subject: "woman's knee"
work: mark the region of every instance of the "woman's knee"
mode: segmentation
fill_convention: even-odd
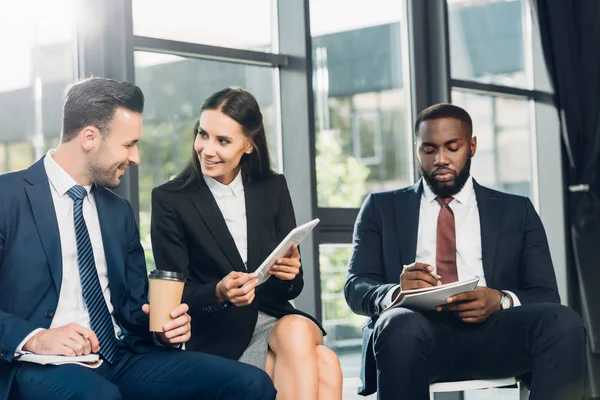
[[[320,331],[313,321],[305,317],[298,315],[289,315],[280,319],[273,328],[269,337],[269,343],[276,354],[278,350],[296,350],[300,352],[306,352],[308,347],[313,347],[322,344],[322,336]]]

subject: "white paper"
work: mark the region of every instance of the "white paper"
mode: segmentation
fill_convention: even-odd
[[[433,311],[439,305],[446,304],[446,298],[457,294],[475,290],[479,279],[478,275],[475,277],[464,281],[460,281],[442,285],[432,288],[428,288],[405,291],[401,300],[397,300],[399,295],[384,311],[397,307],[402,307],[420,311]]]
[[[257,285],[264,283],[271,275],[269,272],[271,268],[279,258],[285,257],[290,250],[293,244],[299,245],[310,233],[320,221],[318,218],[299,226],[292,230],[272,252],[255,271],[258,280]]]
[[[45,365],[49,364],[53,365],[70,364],[78,364],[90,368],[97,368],[102,362],[99,358],[98,354],[91,354],[83,356],[68,357],[57,355],[43,355],[28,353],[18,357],[17,361],[30,362]]]

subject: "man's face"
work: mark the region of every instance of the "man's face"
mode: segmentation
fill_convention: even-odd
[[[459,119],[451,118],[441,118],[425,121],[420,124],[417,139],[417,155],[420,171],[425,181],[436,195],[443,197],[454,195],[461,190],[469,176],[471,158],[475,153],[477,145],[475,137],[470,138],[468,132]]]
[[[129,166],[139,164],[140,160],[138,148],[138,143],[142,134],[142,115],[123,108],[116,108],[113,119],[108,128],[109,132],[107,136],[101,136],[99,145],[91,155],[87,163],[87,168],[91,178],[92,182],[105,187],[113,188],[119,186],[122,177]]]

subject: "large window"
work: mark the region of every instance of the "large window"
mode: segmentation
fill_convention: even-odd
[[[58,146],[61,127],[62,99],[66,88],[76,77],[75,60],[75,32],[73,11],[74,5],[71,0],[59,0],[51,2],[32,1],[12,2],[10,8],[3,7],[0,17],[0,52],[2,59],[0,66],[0,172],[26,168],[45,153],[49,148]]]
[[[273,20],[275,4],[274,0],[252,0],[202,1],[178,0],[132,0],[134,35],[185,42],[242,49],[277,52],[273,45]]]
[[[536,205],[536,183],[537,170],[535,141],[536,137],[534,119],[535,101],[542,97],[551,98],[551,94],[537,91],[533,88],[548,89],[547,76],[542,73],[543,69],[534,67],[534,48],[539,49],[539,36],[532,17],[529,2],[525,0],[447,0],[452,93],[451,101],[467,110],[473,116],[474,134],[478,140],[478,149],[472,163],[472,175],[482,184],[504,191],[531,197]]]
[[[526,36],[523,31],[527,21],[523,17],[528,0],[512,0],[504,1],[488,0],[484,1],[476,0],[448,0],[448,16],[449,24],[452,78],[488,83],[492,83],[509,86],[526,87],[531,87],[531,80],[527,73],[526,64]]]
[[[146,253],[147,268],[154,269],[154,262],[151,251],[150,232],[150,196],[153,188],[169,180],[183,169],[192,156],[194,136],[193,127],[198,118],[202,103],[210,94],[228,86],[237,86],[242,87],[254,94],[258,101],[262,111],[271,155],[275,167],[279,168],[279,138],[275,102],[275,88],[273,82],[274,68],[183,58],[177,56],[144,52],[135,52],[136,82],[144,92],[146,99],[144,114],[144,136],[140,143],[140,152],[142,160],[139,169],[140,232]]]
[[[406,149],[410,142],[410,131],[406,129],[407,93],[403,80],[401,53],[402,2],[394,0],[379,0],[368,4],[356,3],[349,4],[338,0],[311,1],[311,28],[313,52],[313,87],[315,104],[317,201],[319,207],[359,208],[368,192],[405,186],[410,180],[410,152]]]
[[[500,190],[526,196],[532,196],[532,156],[533,152],[532,139],[532,125],[530,121],[530,102],[526,100],[486,95],[473,94],[455,89],[452,93],[452,102],[468,110],[472,118],[474,127],[474,135],[477,139],[477,152],[472,161],[471,171],[473,176],[480,184]]]
[[[347,266],[352,250],[351,244],[320,244],[319,249],[319,261],[321,277],[321,295],[323,324],[328,333],[326,340],[327,345],[340,353],[344,352],[349,349],[353,351],[356,346],[361,344],[361,330],[367,318],[355,314],[348,308],[344,296],[343,290],[346,278]]]

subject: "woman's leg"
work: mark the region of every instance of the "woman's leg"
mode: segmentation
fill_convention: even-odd
[[[314,400],[318,398],[319,382],[319,375],[317,347],[322,344],[322,336],[318,327],[309,319],[299,315],[287,315],[279,320],[272,329],[269,336],[269,346],[274,356],[268,355],[266,369],[267,373],[272,376],[278,393],[277,398],[281,400]],[[272,364],[272,374],[268,371]]]
[[[275,359],[275,355],[271,349],[269,348],[268,350],[266,362],[265,371],[270,377],[274,382],[274,373]]]
[[[333,351],[322,345],[323,339],[320,330],[311,320],[299,315],[289,315],[279,320],[271,331],[269,338],[269,350],[265,370],[273,380],[278,391],[278,399],[285,400],[297,399],[302,400],[340,400],[342,396],[342,373],[338,357]]]
[[[343,378],[339,359],[335,353],[330,349],[322,345],[317,345],[317,352],[319,375],[318,396],[318,400],[341,400],[342,398]]]

